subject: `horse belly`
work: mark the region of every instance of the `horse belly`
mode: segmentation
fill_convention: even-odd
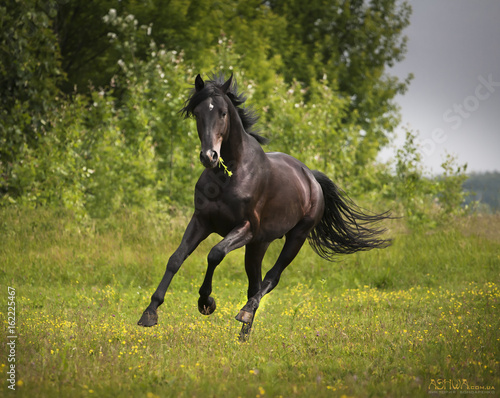
[[[312,188],[316,181],[312,180],[309,175],[310,173],[305,165],[291,156],[279,153],[269,153],[268,155],[271,165],[270,181],[268,187],[268,199],[263,207],[261,214],[261,222],[260,229],[263,235],[270,240],[282,237],[298,224],[302,220],[307,217],[316,218],[315,211],[318,193]]]
[[[296,212],[290,212],[276,211],[276,212],[264,215],[261,220],[260,228],[260,232],[259,234],[261,238],[260,240],[266,241],[270,241],[281,238],[293,228],[303,217],[298,216]]]
[[[307,216],[306,194],[296,187],[292,185],[277,195],[267,202],[265,207],[262,212],[260,225],[260,229],[263,235],[270,240],[281,238],[300,222],[303,218]]]

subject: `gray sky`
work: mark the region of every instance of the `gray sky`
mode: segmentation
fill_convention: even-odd
[[[411,73],[415,76],[406,94],[395,99],[401,105],[402,125],[419,132],[424,164],[429,172],[437,173],[441,171],[440,165],[446,153],[457,154],[459,164],[468,163],[468,171],[500,171],[500,0],[410,0],[413,10],[410,26],[405,31],[409,39],[406,59],[392,69],[391,74],[404,77]],[[395,146],[401,146],[404,141],[405,130],[399,128]],[[387,149],[381,155],[381,160],[386,160],[393,156],[395,149]]]

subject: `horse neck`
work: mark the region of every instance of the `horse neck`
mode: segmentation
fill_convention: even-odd
[[[250,137],[244,130],[241,120],[235,107],[231,105],[229,108],[229,117],[230,115],[229,131],[227,135],[227,139],[222,143],[221,154],[224,160],[232,163],[237,164],[243,161],[244,156],[248,151],[248,147],[250,144]]]

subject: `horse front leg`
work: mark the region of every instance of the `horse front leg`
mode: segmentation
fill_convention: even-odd
[[[227,254],[231,251],[241,247],[250,242],[253,236],[251,232],[250,223],[251,222],[247,221],[244,224],[234,229],[220,242],[212,248],[207,258],[208,265],[206,274],[202,285],[199,291],[200,296],[198,302],[198,308],[201,314],[206,315],[212,314],[216,308],[215,300],[210,296],[212,292],[212,281],[214,272],[216,268]]]
[[[166,270],[160,283],[152,297],[150,303],[143,313],[137,325],[148,327],[156,325],[158,320],[157,309],[164,301],[164,297],[173,277],[178,271],[185,260],[196,248],[211,232],[203,222],[198,217],[193,216],[185,231],[180,245],[172,255],[167,263]]]

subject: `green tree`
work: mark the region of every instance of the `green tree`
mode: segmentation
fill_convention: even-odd
[[[58,11],[56,1],[39,2],[34,0],[27,0],[20,2],[11,0],[0,6],[0,193],[5,194],[17,195],[20,188],[12,178],[11,174],[13,165],[19,159],[19,154],[23,147],[36,148],[50,127],[51,114],[57,105],[59,93],[58,86],[64,77],[61,67],[59,47],[53,28],[53,19]]]
[[[457,165],[457,159],[454,155],[447,154],[445,159],[442,164],[443,173],[438,180],[439,193],[438,198],[442,209],[442,213],[441,217],[445,220],[451,216],[464,214],[465,210],[464,206],[466,194],[462,186],[467,179],[466,171],[467,169],[467,164],[463,165]]]
[[[84,92],[91,81],[94,86],[101,87],[108,85],[114,74],[119,73],[117,62],[122,54],[109,42],[110,27],[103,19],[110,9],[114,9],[118,15],[133,15],[139,25],[147,25],[151,30],[151,38],[157,43],[161,43],[166,51],[175,51],[183,54],[184,59],[200,72],[208,73],[217,61],[214,57],[223,38],[228,38],[239,54],[241,67],[264,89],[268,87],[265,83],[271,81],[275,66],[279,61],[279,57],[270,58],[271,38],[286,27],[284,18],[273,13],[271,9],[259,0],[225,0],[221,1],[203,0],[190,1],[180,0],[153,0],[145,2],[126,0],[119,2],[111,1],[91,2],[80,0],[74,0],[60,3],[55,19],[54,28],[57,35],[62,55],[62,66],[69,79],[63,86],[65,92],[70,93],[76,85]],[[136,41],[135,57],[144,60],[148,57],[149,40],[142,41],[137,36]]]
[[[315,80],[319,80],[326,76],[336,87],[340,96],[350,101],[344,120],[347,125],[358,125],[363,134],[362,144],[357,147],[356,161],[361,164],[366,164],[373,160],[381,147],[389,142],[390,134],[399,122],[397,107],[392,100],[398,94],[404,93],[411,77],[404,81],[388,75],[387,68],[402,60],[406,51],[406,39],[402,31],[408,25],[411,8],[407,3],[394,0],[374,0],[369,2],[362,0],[313,0],[305,2],[298,0],[272,0],[268,2],[274,13],[285,16],[287,23],[286,31],[275,37],[274,46],[276,53],[280,54],[283,60],[283,67],[279,70],[289,82],[296,79],[308,86]]]
[[[437,193],[435,185],[431,179],[425,178],[420,149],[418,145],[417,134],[411,131],[406,131],[406,139],[403,147],[397,150],[395,168],[396,173],[393,188],[393,193],[398,204],[402,207],[402,211],[409,225],[413,227],[416,226],[427,225],[434,222],[430,216],[435,206],[433,199]]]
[[[407,131],[405,143],[396,153],[395,172],[394,180],[389,189],[386,188],[384,193],[395,200],[410,227],[432,227],[440,223],[447,222],[451,217],[465,214],[467,210],[463,205],[465,200],[465,193],[462,186],[467,177],[465,173],[468,165],[457,165],[457,158],[448,154],[442,164],[443,174],[433,178],[425,175],[417,134],[411,131]]]
[[[58,0],[56,13],[53,19],[53,30],[57,37],[61,55],[61,66],[67,76],[67,80],[61,82],[61,88],[68,94],[73,92],[76,86],[80,92],[87,92],[90,84],[97,87],[103,87],[108,86],[112,77],[118,70],[117,62],[119,55],[108,40],[109,28],[102,18],[106,15],[111,8],[117,9],[118,13],[123,13],[129,2],[125,1],[102,0],[98,1],[74,0]]]

